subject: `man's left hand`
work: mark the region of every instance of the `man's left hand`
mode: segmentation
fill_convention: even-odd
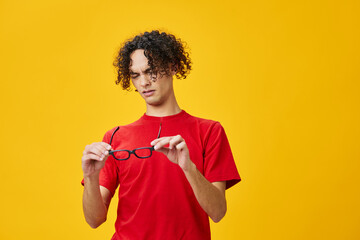
[[[187,171],[190,167],[192,162],[191,162],[189,154],[189,151],[185,141],[180,135],[175,135],[177,136],[164,137],[156,139],[151,142],[151,145],[155,147],[154,148],[156,151],[161,152],[167,156],[170,161],[174,163],[179,165],[184,171]],[[168,145],[168,147],[164,146]]]

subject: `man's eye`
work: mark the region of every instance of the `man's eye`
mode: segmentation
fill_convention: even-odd
[[[156,78],[156,74],[152,71],[149,71],[148,73],[148,77],[149,75],[152,79]]]
[[[132,80],[133,79],[135,79],[139,76],[137,75],[131,75]]]

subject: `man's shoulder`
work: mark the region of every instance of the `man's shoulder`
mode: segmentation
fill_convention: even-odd
[[[206,118],[200,117],[195,116],[188,114],[191,122],[192,121],[193,121],[197,123],[200,127],[209,128],[217,127],[221,126],[220,122],[218,121]]]
[[[114,131],[118,128],[119,128],[123,131],[125,129],[130,129],[137,126],[141,125],[141,123],[140,119],[137,120],[131,123],[123,125],[119,125],[115,126],[110,129],[106,131],[105,136],[111,136]]]

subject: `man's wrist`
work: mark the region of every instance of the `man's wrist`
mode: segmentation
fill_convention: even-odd
[[[94,173],[89,175],[85,175],[84,173],[84,183],[98,183],[99,181],[99,173],[101,172],[96,172]]]
[[[182,169],[185,174],[186,175],[190,175],[196,172],[197,170],[197,168],[195,164],[189,159],[189,161],[187,165],[182,168]]]

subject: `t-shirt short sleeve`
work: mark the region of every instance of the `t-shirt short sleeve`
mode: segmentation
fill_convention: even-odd
[[[207,180],[211,182],[226,181],[226,189],[227,189],[239,182],[241,179],[237,169],[235,163],[227,137],[224,129],[219,122],[216,122],[210,126],[206,135],[204,157],[204,175]]]
[[[118,169],[114,158],[110,155],[107,159],[104,166],[101,170],[99,176],[99,184],[104,187],[108,189],[111,193],[112,197],[115,193],[116,189],[117,188],[119,184],[118,177]],[[103,142],[109,143],[110,141],[111,133],[113,132],[109,131],[104,135],[103,140]],[[84,185],[84,180],[82,180],[82,184]]]

